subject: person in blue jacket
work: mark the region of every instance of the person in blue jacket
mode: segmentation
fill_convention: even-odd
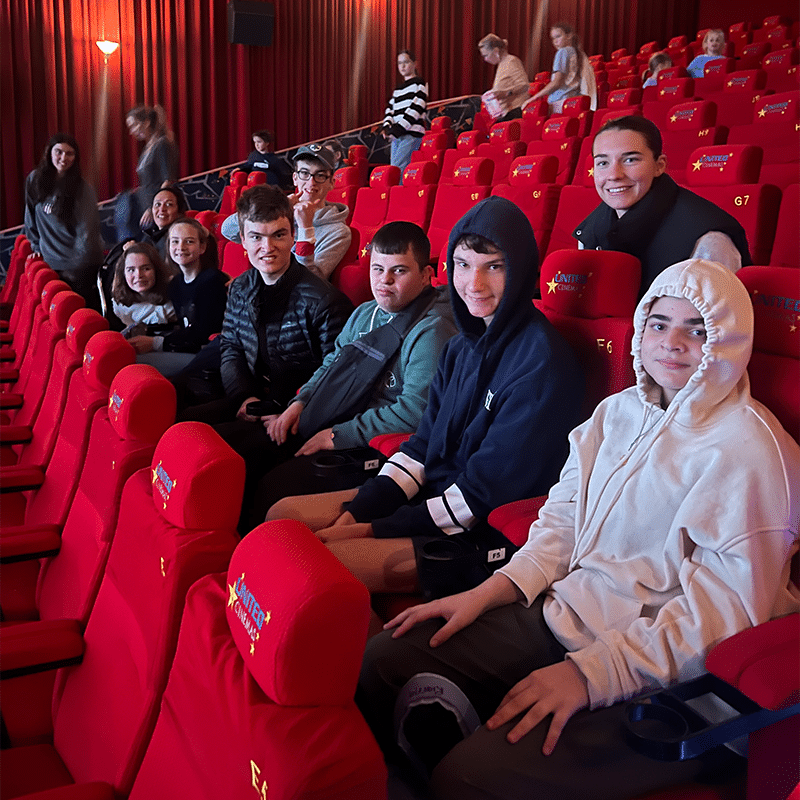
[[[567,454],[567,434],[578,420],[583,393],[583,375],[569,346],[531,302],[538,279],[538,251],[530,223],[515,203],[493,196],[473,207],[452,229],[448,250],[451,304],[460,333],[447,342],[430,389],[428,405],[416,434],[361,489],[284,499],[273,506],[267,519],[294,518],[306,522],[349,569],[373,591],[415,592],[421,588],[431,597],[458,586],[467,588],[507,561],[514,549],[510,542],[487,524],[490,510],[513,500],[545,494],[556,481]],[[444,542],[466,557],[450,561],[428,558]],[[430,572],[424,567],[433,560],[445,568]]]

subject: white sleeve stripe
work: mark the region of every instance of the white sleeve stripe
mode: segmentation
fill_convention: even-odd
[[[447,535],[452,535],[464,532],[464,528],[459,525],[455,524],[455,520],[449,509],[444,501],[443,496],[431,498],[426,501],[429,512],[434,523]]]
[[[421,487],[425,483],[424,466],[418,462],[402,453],[397,452],[384,465],[379,474],[390,478],[401,488],[409,499],[418,493]]]
[[[465,529],[469,529],[475,525],[477,520],[457,484],[453,484],[445,490],[443,497],[455,521]]]

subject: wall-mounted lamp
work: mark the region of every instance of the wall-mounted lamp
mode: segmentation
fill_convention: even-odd
[[[107,40],[100,40],[96,42],[96,46],[101,50],[106,60],[112,54],[120,47],[119,43]]]

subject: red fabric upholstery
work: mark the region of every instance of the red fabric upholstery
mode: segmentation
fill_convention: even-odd
[[[227,575],[212,575],[198,582],[190,591],[174,665],[156,729],[129,800],[168,796],[249,797],[253,791],[272,800],[306,797],[333,800],[380,800],[386,797],[386,774],[383,758],[353,699],[368,622],[369,598],[366,590],[302,524],[290,520],[262,524],[247,536],[235,550]]]
[[[761,67],[767,74],[766,88],[779,92],[794,90],[798,89],[798,62],[800,58],[800,49],[793,47],[772,52],[766,55],[761,62]]]
[[[370,446],[388,457],[397,452],[401,444],[409,439],[411,434],[390,433],[379,435],[370,440]]]
[[[800,267],[800,238],[797,221],[800,217],[800,185],[794,184],[786,188],[783,193],[777,223],[775,237],[770,259],[770,264],[774,266],[787,267]]]
[[[667,157],[668,174],[679,184],[684,184],[687,166],[690,162],[691,153],[700,146],[724,144],[727,137],[727,129],[716,127],[716,104],[709,101],[693,101],[672,106],[661,128],[664,152]]]
[[[545,97],[538,100],[532,101],[527,104],[523,111],[523,116],[521,121],[520,140],[527,143],[541,138],[541,131],[547,119],[549,112],[549,107]]]
[[[389,203],[386,216],[386,221],[397,220],[406,220],[418,224],[423,230],[427,231],[429,224],[438,186],[437,181],[439,173],[437,165],[432,162],[417,162],[409,165],[404,172],[403,185],[391,187],[389,194]]]
[[[748,368],[753,396],[767,406],[775,415],[787,431],[797,438],[800,433],[800,326],[797,321],[800,310],[800,286],[797,269],[782,267],[754,267],[745,267],[738,273],[751,296],[755,319],[754,347]]]
[[[455,134],[452,125],[452,121],[450,117],[445,115],[441,115],[431,120],[431,126],[430,130],[434,132],[441,132],[445,133],[447,142],[446,147],[451,148],[455,146]]]
[[[710,200],[737,219],[745,230],[752,258],[755,264],[768,264],[773,241],[780,202],[780,190],[773,186],[758,183],[762,157],[762,148],[752,145],[727,144],[718,146],[698,148],[690,157],[685,178],[686,184],[696,193]]]
[[[504,535],[516,546],[521,546],[527,541],[530,525],[538,518],[538,514],[546,499],[546,495],[512,502],[499,507],[490,512],[488,519],[489,524]]]
[[[572,179],[582,141],[578,135],[579,123],[578,118],[566,116],[550,117],[543,129],[541,141],[530,142],[527,149],[527,156],[546,155],[553,155],[557,157],[559,165],[555,183],[562,186],[568,184]]]
[[[266,173],[259,171],[252,171],[247,178],[246,185],[250,187],[258,185],[266,184]]]
[[[361,181],[361,171],[358,166],[346,166],[337,170],[334,175],[334,187],[329,193],[327,197],[327,202],[336,202],[345,204],[348,208],[348,215],[345,221],[349,226],[351,220],[357,194],[359,188],[363,185]]]
[[[800,181],[800,148],[798,132],[800,128],[800,91],[795,91],[765,96],[755,103],[752,124],[732,127],[728,138],[730,144],[752,144],[760,146],[764,154],[759,181],[775,185],[782,189]]]
[[[579,167],[576,171],[575,185],[566,186],[562,188],[557,210],[547,249],[547,256],[560,249],[578,250],[578,241],[571,235],[576,228],[600,203],[593,181],[593,161],[590,150],[591,140],[584,140],[589,154],[582,156],[578,163]]]
[[[562,115],[574,117],[578,120],[579,126],[576,135],[583,137],[587,136],[591,128],[595,112],[591,110],[591,100],[588,96],[582,95],[575,97],[569,98],[563,102],[562,109]]]
[[[705,97],[707,94],[722,91],[726,80],[729,73],[735,71],[738,65],[735,58],[717,58],[704,65],[703,77],[694,80],[694,93],[700,97]]]
[[[429,131],[424,134],[419,148],[411,154],[411,161],[433,161],[440,165],[444,151],[450,146],[452,137],[441,131]]]
[[[541,298],[536,304],[570,344],[584,369],[586,380],[586,395],[584,405],[584,418],[588,418],[600,400],[633,384],[635,380],[630,352],[633,332],[632,318],[641,277],[641,266],[637,258],[624,253],[594,250],[570,251],[553,252],[542,263],[540,276]]]
[[[28,791],[43,790],[63,782],[105,780],[120,794],[128,794],[152,732],[176,645],[181,614],[188,589],[200,576],[226,568],[238,538],[235,531],[242,494],[244,463],[209,426],[198,423],[181,423],[170,428],[159,441],[151,466],[132,475],[123,492],[115,540],[101,587],[85,633],[86,651],[82,664],[59,671],[53,698],[54,744],[31,753],[30,747],[4,750],[1,781],[4,798],[8,783]]]
[[[763,96],[768,93],[765,88],[766,84],[766,73],[760,69],[740,70],[726,74],[726,79],[721,92],[709,92],[702,98],[712,100],[718,105],[717,125],[721,125],[729,128],[734,125],[749,124],[753,119],[753,106]]]
[[[441,162],[441,170],[439,180],[440,184],[448,183],[452,185],[455,172],[455,163],[462,158],[475,156],[479,145],[487,141],[488,137],[484,132],[477,130],[472,130],[461,133],[457,140],[455,150],[450,149],[444,152]]]
[[[31,258],[25,262],[18,280],[18,285],[15,291],[15,300],[9,317],[7,326],[0,335],[0,341],[5,346],[11,346],[15,350],[27,347],[27,337],[30,332],[30,321],[27,316],[33,313],[32,281],[38,271],[47,269],[54,275],[58,275],[48,268],[43,260]],[[24,338],[22,331],[27,325],[27,331]],[[28,320],[21,329],[21,320]],[[7,308],[8,304],[2,307]]]
[[[657,87],[657,95],[656,100],[642,104],[642,115],[654,122],[661,131],[673,105],[694,97],[694,80],[690,78],[677,78],[668,80],[659,80]]]
[[[614,109],[613,110],[599,111],[595,114],[590,132],[588,137],[590,145],[594,137],[606,122],[620,117],[634,115],[641,115],[641,105],[636,105],[628,108]]]
[[[477,146],[476,153],[478,157],[491,159],[494,165],[492,184],[503,182],[507,179],[509,169],[512,161],[525,153],[525,143],[520,141],[521,127],[521,120],[512,120],[507,122],[497,124],[492,127],[488,141]],[[454,172],[454,182],[457,180]]]
[[[224,272],[232,278],[236,278],[243,273],[251,266],[247,255],[243,247],[240,243],[232,242],[227,242],[224,247],[221,268]]]
[[[14,246],[3,286],[0,290],[0,305],[5,306],[10,306],[15,302],[17,295],[20,279],[23,273],[27,257],[31,254],[32,250],[30,243],[24,235],[20,234],[15,241]]]
[[[434,262],[440,260],[442,251],[446,245],[452,227],[468,209],[490,194],[490,185],[493,173],[493,163],[490,159],[477,157],[462,159],[456,163],[453,185],[439,185],[427,233],[431,243],[431,257]],[[444,271],[440,269],[438,279],[442,279]]]
[[[557,211],[561,187],[553,184],[558,168],[558,158],[551,155],[524,156],[513,161],[509,175],[509,184],[499,184],[493,188],[492,194],[511,200],[523,210],[533,228],[540,254],[543,254],[546,250]]]

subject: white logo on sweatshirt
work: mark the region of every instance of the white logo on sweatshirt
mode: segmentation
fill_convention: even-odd
[[[487,410],[491,410],[491,403],[495,394],[491,390],[487,390],[487,394],[484,403],[484,405]]]

